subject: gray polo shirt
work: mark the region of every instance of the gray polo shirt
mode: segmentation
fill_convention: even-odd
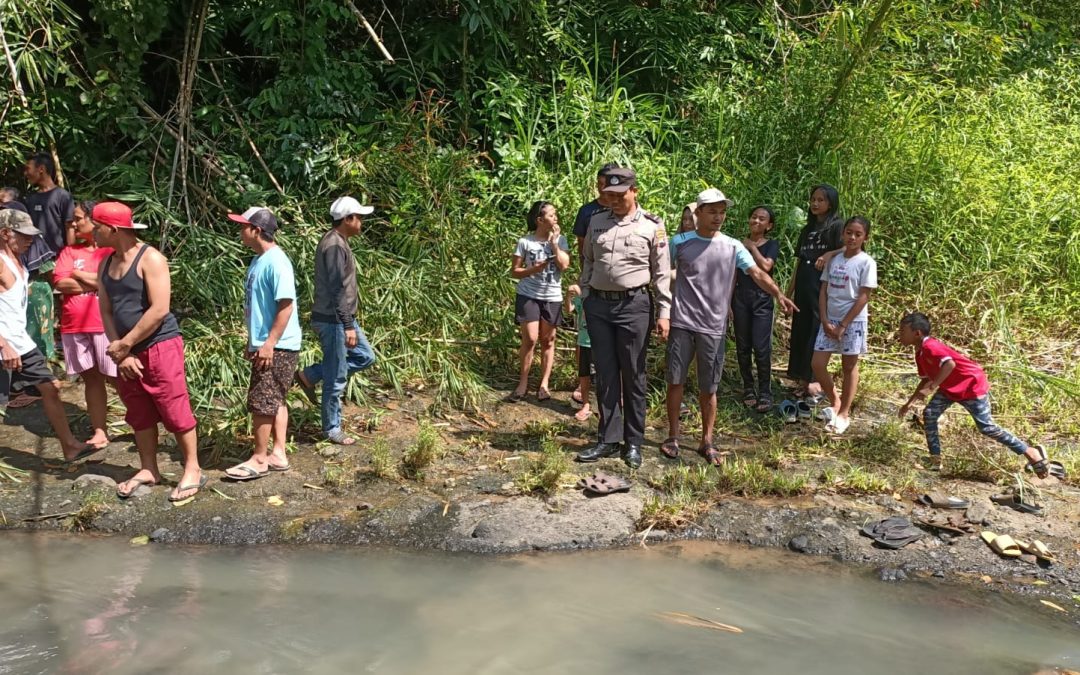
[[[671,256],[676,275],[671,314],[671,326],[695,332],[717,336],[725,336],[736,270],[746,271],[756,266],[751,255],[740,241],[718,232],[713,238],[700,237],[696,231],[677,234],[671,241]]]

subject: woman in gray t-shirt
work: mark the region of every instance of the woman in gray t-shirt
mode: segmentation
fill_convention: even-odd
[[[513,258],[511,274],[518,282],[515,306],[515,319],[520,327],[521,334],[519,383],[516,389],[507,399],[513,402],[523,400],[527,394],[529,374],[538,341],[541,349],[541,375],[537,395],[539,401],[550,399],[549,380],[553,365],[556,329],[561,321],[563,295],[560,277],[570,262],[566,238],[560,235],[557,212],[553,204],[546,201],[536,201],[531,207],[526,217],[529,234],[519,239]]]

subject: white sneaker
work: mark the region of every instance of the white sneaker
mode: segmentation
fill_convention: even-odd
[[[835,417],[830,424],[832,433],[838,434],[839,435],[844,433],[850,426],[850,419],[846,418]]]

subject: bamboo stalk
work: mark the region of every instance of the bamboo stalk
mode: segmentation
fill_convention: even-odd
[[[217,83],[223,95],[225,102],[245,139],[256,157],[259,163],[279,194],[284,195],[284,190],[264,160],[242,120],[232,103],[212,63],[208,65],[216,83]]]
[[[14,90],[18,95],[23,107],[29,107],[28,101],[26,97],[17,73],[16,66],[6,38],[6,32],[3,26],[2,19],[2,13],[0,13],[0,41],[10,73]]]
[[[395,59],[388,51],[374,29],[356,6],[351,0],[345,0],[346,4],[353,13],[355,15],[374,41],[387,62],[394,63]]]

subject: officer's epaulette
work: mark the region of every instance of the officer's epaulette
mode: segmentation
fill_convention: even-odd
[[[662,224],[662,219],[658,216],[647,211],[643,211],[643,217],[657,224]]]

